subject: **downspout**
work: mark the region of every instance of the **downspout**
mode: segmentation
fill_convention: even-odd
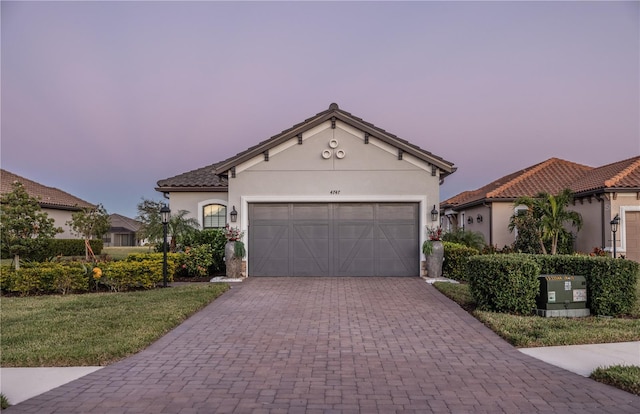
[[[595,196],[596,200],[600,202],[601,210],[601,249],[605,249],[606,245],[605,232],[605,207],[604,200],[599,194],[595,194]]]
[[[493,246],[493,225],[492,220],[493,222],[492,209],[492,205],[491,203],[487,204],[486,202],[483,202],[483,205],[489,209],[489,246]]]

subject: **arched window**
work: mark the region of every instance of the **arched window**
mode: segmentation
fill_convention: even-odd
[[[224,228],[226,225],[226,206],[219,204],[210,204],[203,206],[203,229],[212,228]]]

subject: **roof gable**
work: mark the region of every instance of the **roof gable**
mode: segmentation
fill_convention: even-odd
[[[231,169],[267,151],[292,139],[302,139],[302,134],[328,121],[340,121],[364,133],[367,139],[372,138],[377,139],[425,162],[440,170],[440,177],[443,178],[457,170],[452,163],[398,137],[339,108],[337,104],[332,103],[329,108],[302,122],[229,158],[218,163],[170,178],[158,181],[158,191],[185,191],[196,188],[201,190],[206,187],[213,190],[227,189],[228,185],[224,177],[213,178],[213,176],[224,176]]]
[[[39,203],[42,208],[47,208],[69,210],[79,210],[83,208],[95,208],[95,205],[85,201],[68,193],[53,187],[48,187],[10,172],[2,169],[0,180],[0,193],[3,194],[13,191],[13,183],[17,181],[22,183],[28,195],[38,199]]]

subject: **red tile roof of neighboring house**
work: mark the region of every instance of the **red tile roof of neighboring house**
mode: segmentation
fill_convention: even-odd
[[[640,190],[640,156],[636,156],[631,158],[602,166],[594,169],[572,183],[570,187],[574,193],[581,193],[604,189],[636,189]]]
[[[56,188],[45,186],[36,182],[17,175],[1,168],[0,183],[0,194],[4,194],[13,191],[13,183],[17,181],[22,183],[27,193],[32,197],[38,198],[41,207],[46,208],[69,210],[79,210],[83,208],[95,208],[96,206],[70,194]]]
[[[476,203],[489,199],[515,199],[522,196],[528,196],[532,197],[541,192],[556,194],[562,190],[570,187],[571,183],[583,176],[594,168],[556,158],[552,158],[543,162],[502,177],[476,190],[463,192],[441,203],[444,206],[458,206]]]

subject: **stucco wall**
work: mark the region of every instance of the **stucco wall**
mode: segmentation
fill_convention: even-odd
[[[56,235],[55,238],[64,239],[74,239],[79,237],[71,233],[71,229],[65,222],[72,220],[72,211],[60,210],[44,208],[41,210],[46,213],[47,213],[48,217],[54,219],[55,223],[54,222],[55,227],[59,227],[63,229],[63,232]]]
[[[268,162],[262,154],[236,167],[236,178],[229,178],[229,205],[235,205],[239,213],[239,227],[247,231],[247,203],[264,201],[289,202],[305,201],[310,202],[413,201],[421,203],[420,219],[422,227],[435,224],[431,222],[429,213],[434,206],[439,204],[439,175],[432,176],[430,164],[404,153],[402,161],[398,159],[398,150],[372,138],[368,144],[364,144],[364,134],[339,122],[335,130],[328,122],[303,134],[303,145],[298,145],[296,138],[270,150]],[[322,155],[323,151],[330,151],[331,155],[326,160]],[[344,157],[339,159],[336,155],[338,151],[344,151]],[[425,235],[421,233],[421,243]]]
[[[490,215],[492,210],[489,207],[482,205],[469,208],[464,211],[464,223],[462,222],[463,220],[462,215],[459,214],[458,218],[460,228],[464,224],[464,228],[466,231],[479,232],[483,235],[485,243],[490,244],[491,219]],[[478,220],[478,215],[481,215],[481,221]],[[468,222],[471,217],[472,223]]]
[[[202,206],[206,204],[213,204],[211,203],[227,205],[228,196],[227,193],[219,192],[174,192],[170,194],[169,206],[172,212],[176,212],[180,210],[185,210],[189,212],[186,216],[188,218],[193,218],[197,219],[202,227],[203,218],[202,217]],[[232,208],[228,206],[227,213]]]

